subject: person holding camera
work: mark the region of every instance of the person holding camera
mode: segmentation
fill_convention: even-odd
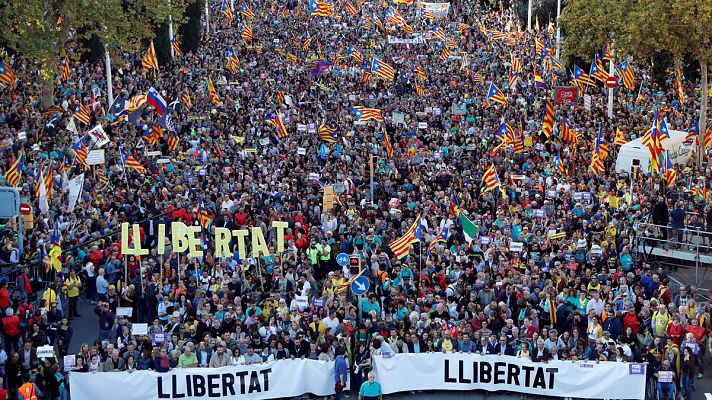
[[[99,340],[112,340],[112,328],[114,324],[115,318],[114,313],[110,311],[108,302],[99,302],[95,308],[94,313],[99,316]]]

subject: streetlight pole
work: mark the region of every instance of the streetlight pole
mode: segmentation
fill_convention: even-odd
[[[108,49],[108,45],[104,43],[105,57],[105,63],[107,86],[108,104],[110,108],[114,101],[113,94],[112,79],[110,55]]]
[[[372,153],[370,156],[369,162],[370,174],[369,172],[370,178],[370,195],[371,205],[373,208],[374,202],[374,156]]]
[[[210,34],[210,20],[209,22],[210,17],[209,13],[208,0],[205,0],[205,7],[206,25],[206,33]]]
[[[533,0],[529,0],[528,3],[528,15],[527,30],[530,31],[531,31],[532,27],[532,16]]]
[[[608,88],[608,108],[607,110],[608,118],[611,119],[613,118],[613,112],[614,92],[614,88]],[[614,50],[615,40],[613,40],[611,46],[611,52],[610,56],[612,61],[609,61],[609,77],[613,77],[615,72],[614,69]]]
[[[561,45],[560,26],[559,21],[561,10],[561,0],[557,0],[557,12],[556,23],[557,27],[556,32],[556,57],[560,59],[561,59]]]
[[[172,18],[172,14],[169,14],[169,27],[168,25],[169,31],[169,41],[172,42],[174,38],[173,29]],[[172,43],[171,44],[170,49],[171,59],[174,59],[175,57],[174,49]],[[168,1],[168,5],[170,10],[171,5],[171,1],[169,0]]]

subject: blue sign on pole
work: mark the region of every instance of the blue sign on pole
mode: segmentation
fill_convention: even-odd
[[[336,256],[336,260],[337,264],[343,267],[348,265],[349,263],[349,255],[345,253],[340,253]]]
[[[354,294],[358,295],[362,295],[368,291],[370,287],[370,282],[366,276],[360,276],[354,280],[351,285],[351,289]]]

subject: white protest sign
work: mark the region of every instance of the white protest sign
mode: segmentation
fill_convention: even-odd
[[[160,156],[162,155],[161,151],[149,151],[145,154],[148,156]]]
[[[71,213],[74,209],[80,196],[83,187],[84,179],[84,175],[83,173],[71,179],[68,184],[69,189],[68,202],[67,212]]]
[[[65,371],[72,371],[75,369],[76,363],[76,356],[72,354],[73,355],[68,355],[64,356],[63,360],[64,368]]]
[[[132,307],[117,307],[116,310],[116,315],[117,317],[122,316],[131,317],[132,315]]]
[[[298,295],[296,296],[295,297],[295,304],[301,309],[308,307],[308,296],[304,296]]]
[[[53,346],[49,345],[44,345],[46,346],[41,346],[37,348],[37,358],[50,358],[54,356],[54,350]]]
[[[418,129],[427,129],[428,127],[428,123],[426,122],[419,122],[418,125]]]
[[[511,242],[510,245],[510,251],[513,252],[522,252],[523,248],[523,243],[521,242]]]
[[[147,323],[134,323],[132,327],[132,335],[136,336],[143,335],[147,335],[148,333],[148,327]]]
[[[91,166],[94,165],[100,165],[105,163],[105,153],[104,149],[98,149],[96,150],[92,150],[88,152],[86,159],[86,163]]]
[[[301,147],[299,149],[298,147],[297,154],[300,155],[306,155],[306,149]]]
[[[100,148],[111,141],[101,125],[97,125],[97,126],[87,132],[91,136],[93,141],[94,141],[96,146]]]

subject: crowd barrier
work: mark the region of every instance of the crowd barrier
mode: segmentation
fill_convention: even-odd
[[[374,367],[385,394],[416,390],[449,390],[464,391],[471,390],[506,391],[537,395],[597,399],[642,399],[645,395],[645,365],[633,363],[551,361],[547,363],[535,363],[528,360],[505,356],[462,354],[427,353],[423,354],[400,354],[392,358],[374,357]],[[204,368],[175,369],[167,373],[148,371],[93,373],[69,373],[72,400],[94,400],[98,398],[113,398],[106,390],[120,390],[121,400],[170,399],[193,400],[209,398],[242,399],[258,400],[299,396],[308,393],[323,396],[334,395],[334,362],[296,359],[276,361],[257,365],[208,369]]]

